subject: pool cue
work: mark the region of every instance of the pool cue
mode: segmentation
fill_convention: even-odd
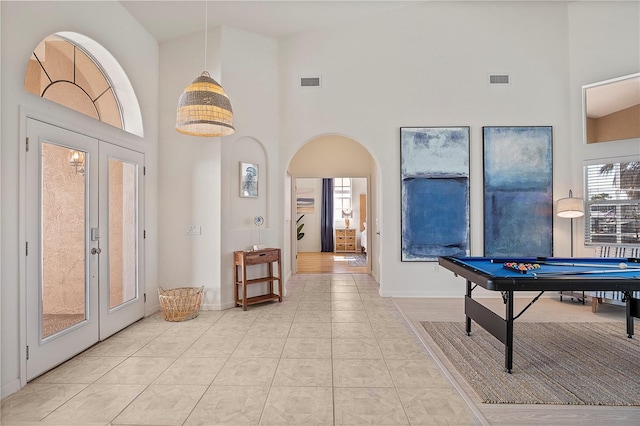
[[[637,269],[633,267],[629,268],[629,265],[625,262],[620,262],[625,264],[628,268],[621,268],[620,263],[616,264],[606,265],[608,264],[600,264],[580,263],[560,262],[556,262],[538,261],[532,263],[537,263],[541,265],[558,266],[584,267],[589,267],[610,268],[614,268],[622,270],[629,269]]]
[[[640,269],[640,263],[638,267],[629,267],[628,263],[624,262],[609,265],[605,264],[577,263],[563,262],[557,262],[541,260],[529,262],[526,263],[530,263],[542,265],[557,266],[585,267],[613,268],[621,270],[632,269]],[[491,260],[491,263],[502,263],[502,262],[495,260]],[[504,262],[506,263],[510,262],[515,263],[521,263],[523,262],[509,261]],[[621,264],[625,264],[627,267],[620,267]],[[634,262],[630,263],[634,265]]]
[[[633,268],[631,269],[620,269],[614,270],[610,269],[604,270],[577,271],[568,271],[546,272],[533,272],[532,275],[533,277],[542,276],[551,276],[572,275],[595,274],[604,274],[617,273],[629,271],[636,271],[640,272],[640,268]],[[629,277],[632,278],[640,278],[639,276]]]

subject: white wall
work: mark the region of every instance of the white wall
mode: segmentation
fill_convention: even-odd
[[[207,138],[187,136],[175,131],[177,102],[184,89],[204,71],[204,31],[180,39],[160,44],[159,85],[159,167],[162,172],[159,179],[159,224],[161,229],[158,252],[160,285],[165,288],[205,285],[203,307],[219,301],[220,285],[220,232],[221,214],[220,197],[222,185],[221,162],[221,139],[226,142],[227,138]],[[220,29],[208,31],[207,70],[213,79],[224,86],[220,78],[219,46],[221,37]],[[199,226],[202,235],[186,235],[187,226]]]
[[[581,192],[580,165],[572,147],[582,127],[573,118],[573,111],[580,108],[580,99],[572,96],[579,79],[571,77],[575,67],[570,58],[603,56],[615,42],[616,61],[626,65],[616,65],[608,72],[616,74],[624,68],[637,69],[638,41],[638,3],[582,3],[569,9],[569,3],[551,2],[428,2],[346,25],[289,38],[280,44],[281,89],[283,108],[282,157],[287,158],[315,135],[330,133],[344,134],[363,145],[371,154],[380,167],[379,186],[371,188],[381,208],[379,214],[380,274],[381,294],[387,296],[460,296],[465,282],[429,262],[411,263],[400,261],[399,128],[403,126],[434,126],[471,125],[471,254],[482,255],[482,126],[552,125],[554,130],[554,199],[565,197],[571,184],[575,194]],[[322,75],[322,89],[301,91],[297,86],[298,77],[306,75]],[[507,73],[511,75],[511,85],[499,87],[487,85],[488,74]],[[566,234],[557,232],[554,251],[560,254],[568,252],[569,241]],[[583,37],[601,40],[595,45],[585,45],[575,42]],[[602,20],[622,23],[617,25],[599,25]],[[605,74],[606,62],[598,64]],[[588,65],[586,60],[580,60],[579,67]],[[568,223],[555,223],[562,230]],[[586,25],[575,24],[584,18]]]
[[[367,205],[360,205],[360,194],[367,195],[367,186],[368,184],[367,179],[361,178],[354,178],[352,182],[352,196],[354,208],[354,213],[350,227],[356,229],[357,249],[360,252],[360,242],[361,238],[360,221],[361,217],[366,213]]]
[[[225,89],[230,97],[234,111],[236,133],[230,137],[234,140],[233,144],[225,144],[223,139],[222,151],[223,159],[222,166],[223,184],[229,175],[234,178],[231,185],[224,184],[222,189],[221,282],[222,306],[228,308],[233,298],[233,251],[246,249],[256,243],[256,227],[252,220],[258,213],[264,217],[265,223],[260,232],[261,245],[283,248],[285,219],[282,183],[287,173],[280,168],[278,154],[280,139],[279,101],[277,52],[279,47],[274,39],[231,28],[224,27],[222,32],[221,71]],[[239,196],[235,178],[238,174],[238,162],[255,158],[264,163],[260,173],[262,182],[258,199],[253,203]],[[290,263],[282,253],[282,271],[290,271]],[[260,288],[252,288],[249,296],[265,292],[266,284]],[[265,268],[261,271],[257,267],[247,274],[253,276],[264,275]],[[252,142],[239,147],[243,140]]]
[[[159,219],[162,232],[159,245],[159,274],[165,287],[205,285],[204,309],[223,309],[235,306],[233,290],[233,251],[246,249],[258,243],[268,246],[282,247],[284,209],[282,201],[284,172],[279,173],[277,152],[279,140],[278,135],[277,45],[273,39],[235,29],[218,27],[208,30],[207,68],[212,78],[222,85],[230,99],[234,113],[235,134],[220,138],[205,138],[181,135],[175,131],[175,110],[179,96],[185,87],[203,71],[204,30],[160,45],[160,167],[163,171],[160,181]],[[239,194],[239,161],[259,164],[259,197],[254,199],[241,198]],[[202,226],[202,235],[186,236],[185,228],[191,225]],[[262,215],[266,221],[259,232],[253,222],[255,215]]]
[[[149,295],[157,294],[157,267],[156,252],[158,232],[157,221],[157,147],[158,99],[157,95],[158,75],[158,47],[156,42],[124,9],[118,2],[19,2],[1,1],[0,6],[1,38],[1,106],[2,216],[1,233],[2,267],[0,284],[2,293],[2,331],[1,374],[2,396],[17,390],[19,385],[20,324],[24,321],[20,316],[20,301],[19,286],[24,277],[20,270],[19,227],[24,225],[19,216],[19,158],[19,106],[39,115],[56,118],[63,117],[65,128],[88,131],[104,140],[115,140],[124,145],[144,150],[147,169],[145,181],[145,226],[147,233],[145,244],[145,290]],[[127,74],[140,104],[144,128],[144,139],[133,136],[27,93],[23,89],[26,66],[33,49],[44,37],[57,31],[71,31],[83,34],[99,43],[113,55]]]
[[[300,221],[296,223],[296,229],[300,224],[304,224],[304,228],[300,231],[304,233],[303,239],[297,240],[297,252],[321,252],[321,217],[322,183],[322,178],[297,178],[295,181],[296,190],[305,189],[313,190],[314,198],[314,209],[313,213],[304,213],[304,217]],[[296,219],[301,216],[303,214],[297,214]]]
[[[585,145],[583,141],[582,86],[604,80],[640,72],[640,2],[610,3],[592,3],[574,2],[569,5],[569,30],[570,90],[569,94],[571,135],[570,142],[572,167],[567,170],[571,173],[564,182],[559,182],[562,192],[557,197],[568,196],[568,190],[573,187],[573,196],[584,197],[582,166],[586,160],[607,158],[632,155],[640,156],[640,144],[633,141],[601,143]],[[585,256],[594,255],[596,249],[584,246],[584,219],[574,219],[574,239],[576,256]],[[559,219],[557,223],[557,232],[566,241],[564,253],[568,253],[570,221]]]

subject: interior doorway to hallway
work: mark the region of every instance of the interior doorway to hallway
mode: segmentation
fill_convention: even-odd
[[[294,235],[296,235],[296,272],[301,273],[369,273],[371,269],[367,251],[368,232],[366,228],[368,179],[360,177],[338,177],[332,179],[333,186],[332,207],[332,221],[331,242],[327,251],[327,242],[322,242],[322,210],[329,208],[322,205],[323,178],[295,178],[295,212]]]
[[[338,274],[342,273],[351,274],[364,274],[369,273],[369,269],[367,265],[366,253],[356,253],[352,254],[327,252],[298,252],[297,257],[297,273],[301,274],[310,273],[333,273]]]

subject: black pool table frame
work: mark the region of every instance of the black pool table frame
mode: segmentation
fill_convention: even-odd
[[[505,372],[511,373],[513,366],[513,322],[518,318],[547,291],[621,291],[624,295],[623,300],[626,304],[626,328],[628,337],[632,338],[634,331],[634,318],[640,318],[640,299],[632,298],[632,292],[640,290],[640,280],[636,278],[592,275],[572,275],[540,276],[536,277],[528,274],[516,277],[497,277],[480,269],[476,268],[470,263],[465,263],[463,258],[445,256],[438,259],[439,265],[466,279],[466,291],[464,308],[466,317],[466,332],[468,336],[471,332],[471,319],[505,345]],[[488,290],[501,292],[503,301],[506,308],[505,319],[472,298],[472,292],[478,285]],[[514,295],[515,291],[539,291],[540,293],[534,298],[518,314],[514,316]],[[629,263],[640,263],[640,259],[630,258],[625,260]],[[494,259],[498,261],[509,261],[509,259]],[[534,262],[536,258],[527,259]]]

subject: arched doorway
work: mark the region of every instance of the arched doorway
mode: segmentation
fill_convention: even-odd
[[[366,273],[371,273],[375,277],[379,271],[378,258],[377,236],[373,224],[377,223],[377,169],[375,160],[363,145],[351,138],[340,135],[322,135],[308,141],[294,154],[290,161],[287,169],[291,176],[292,185],[291,202],[291,257],[292,271],[297,273],[297,258],[298,250],[297,229],[299,216],[297,202],[298,196],[295,188],[298,178],[312,181],[324,178],[345,178],[358,179],[362,182],[351,195],[353,204],[358,207],[357,215],[351,217],[352,222],[350,228],[355,229],[355,239],[356,251],[361,251],[363,230],[366,234],[367,260]],[[335,228],[345,228],[344,217],[334,217]],[[320,206],[321,193],[314,191],[314,205]],[[363,200],[364,205],[360,208],[360,195],[364,195]],[[302,245],[307,250],[315,250],[306,245]],[[362,226],[362,222],[366,222],[366,229]],[[307,221],[304,227],[308,227]],[[361,222],[360,218],[366,219]]]

